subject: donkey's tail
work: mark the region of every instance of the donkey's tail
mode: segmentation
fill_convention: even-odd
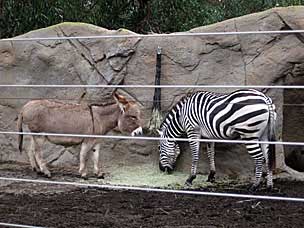
[[[17,129],[19,133],[22,133],[23,131],[22,125],[23,119],[23,117],[22,112],[20,112],[18,116],[17,125]],[[23,136],[23,134],[19,134],[18,134],[18,147],[21,154],[22,152]]]
[[[276,141],[276,134],[275,129],[276,119],[277,115],[275,109],[275,105],[273,104],[269,104],[269,117],[268,136],[268,140],[271,141]],[[269,144],[269,149],[268,153],[269,163],[268,163],[270,171],[275,169],[275,144]]]

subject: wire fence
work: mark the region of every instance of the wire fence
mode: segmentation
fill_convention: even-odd
[[[222,193],[218,192],[196,191],[192,190],[182,190],[168,189],[154,188],[140,187],[128,186],[100,184],[92,184],[88,183],[70,182],[59,181],[39,180],[32,179],[16,178],[12,178],[0,177],[0,180],[11,181],[15,181],[29,183],[47,184],[60,185],[68,186],[85,187],[97,188],[101,189],[114,190],[139,191],[151,192],[168,193],[178,194],[195,195],[203,196],[222,197],[245,198],[263,200],[270,200],[285,201],[300,202],[304,202],[304,198],[287,197],[275,196],[257,195],[247,194]]]
[[[200,139],[178,138],[173,138],[147,137],[141,136],[133,137],[129,136],[107,135],[76,134],[64,134],[40,132],[41,133],[29,132],[0,131],[0,134],[17,135],[47,136],[66,137],[94,138],[113,139],[138,140],[151,140],[155,141],[166,140],[171,140],[185,142],[196,141],[206,143],[212,142],[217,143],[245,144],[248,143],[271,144],[279,145],[298,146],[304,146],[304,142],[294,142],[272,141],[231,140],[215,139]],[[258,85],[158,85],[160,86],[152,85],[0,85],[0,87],[21,88],[246,88],[244,89],[253,88],[260,88],[283,89],[303,89],[304,87],[300,85],[292,86],[280,86]],[[213,196],[239,197],[242,198],[266,199],[273,200],[280,200],[304,202],[304,199],[300,198],[281,197],[265,196],[248,195],[224,193],[216,193],[202,192],[178,190],[170,190],[149,188],[145,188],[125,186],[95,185],[64,182],[59,182],[39,180],[35,180],[12,178],[8,178],[0,177],[1,180],[7,180],[31,182],[37,182],[45,184],[66,184],[80,186],[86,186],[110,189],[116,190],[115,189],[146,191],[153,191],[160,192],[193,194]]]
[[[217,88],[246,89],[260,88],[271,89],[304,89],[304,85],[43,85],[15,84],[2,84],[1,83],[0,88],[86,88],[90,89],[105,88],[115,88],[113,89],[121,88],[144,88],[142,89],[151,88],[170,88],[174,89],[179,88],[196,88],[201,89],[212,88],[219,89]]]
[[[179,37],[193,37],[216,36],[243,35],[288,35],[292,34],[296,35],[300,35],[304,34],[304,30],[281,30],[279,31],[241,31],[225,32],[183,33],[161,34],[150,34],[146,35],[136,34],[119,34],[109,35],[87,36],[53,37],[24,37],[1,39],[0,42],[23,42],[46,41],[69,40],[100,39],[107,39],[144,38]],[[17,181],[21,182],[45,184],[66,185],[71,185],[79,187],[89,187],[113,190],[130,190],[135,191],[158,192],[178,194],[198,195],[203,196],[223,197],[246,198],[262,200],[276,200],[298,202],[304,202],[304,198],[254,195],[226,193],[207,192],[201,191],[178,190],[124,186],[88,184],[73,182],[65,182],[41,180],[14,178],[0,177],[0,180],[7,181]],[[134,89],[147,88],[194,88],[201,89],[224,88],[230,88],[247,89],[252,88],[275,89],[304,89],[304,85],[37,85],[7,84],[5,85],[0,85],[0,88],[85,88],[89,89],[106,88],[130,88]],[[10,131],[0,131],[0,134],[17,135],[48,136],[76,137],[113,139],[140,140],[151,140],[158,141],[163,139],[159,137],[144,137],[140,136],[136,137],[105,135],[62,134],[50,133],[17,132]],[[176,138],[171,138],[172,140],[189,142],[190,141],[225,143],[249,143],[270,144],[296,146],[304,146],[304,142],[290,142],[254,141],[243,140],[199,139]],[[10,227],[41,228],[38,226],[34,226],[18,224],[4,223],[0,223],[0,225]]]
[[[128,140],[153,140],[151,141],[169,140],[183,142],[188,142],[195,141],[193,142],[212,143],[220,143],[243,144],[251,144],[255,143],[260,144],[286,145],[291,146],[304,146],[304,142],[293,142],[275,141],[271,141],[249,140],[240,140],[210,139],[203,139],[179,138],[175,138],[165,137],[167,138],[156,137],[148,136],[150,137],[140,136],[131,136],[109,135],[105,135],[83,134],[68,134],[52,133],[38,132],[40,133],[32,132],[26,132],[6,131],[0,131],[0,134],[15,135],[21,135],[42,136],[65,137],[87,138],[110,139],[114,139],[119,140],[123,139]]]
[[[72,98],[68,98],[48,97],[43,97],[39,96],[41,97],[0,97],[0,100],[29,100],[27,101],[34,100],[46,100],[63,101],[67,101],[72,103],[89,102],[93,102],[97,104],[101,101],[98,99],[81,99],[78,97]],[[142,99],[138,101],[142,103],[143,104],[148,104],[148,106],[146,107],[141,107],[141,110],[151,110],[151,104],[153,104],[153,102],[152,100],[142,100]],[[304,107],[304,103],[285,103],[281,105],[283,106],[294,107]],[[168,99],[164,99],[158,100],[157,99],[153,101],[155,101],[168,102],[172,103],[172,100]],[[248,104],[250,103],[240,102],[237,104]],[[223,102],[223,104],[227,104],[229,102]]]
[[[46,228],[44,227],[39,226],[25,225],[21,224],[7,223],[1,223],[0,221],[0,226],[8,227],[12,227],[27,228]]]

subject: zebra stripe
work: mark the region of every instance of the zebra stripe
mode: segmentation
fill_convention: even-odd
[[[166,167],[175,167],[171,163],[176,161],[175,142],[165,138],[177,138],[185,134],[191,139],[196,139],[202,137],[212,139],[230,139],[259,140],[274,140],[274,125],[276,118],[275,107],[272,102],[271,98],[256,90],[250,89],[248,90],[239,90],[229,94],[219,94],[211,92],[200,91],[183,97],[168,113],[161,126],[161,137],[165,139],[160,141],[160,167],[163,171]],[[268,145],[262,145],[255,143],[247,143],[246,146],[248,152],[255,161],[256,165],[254,189],[259,185],[262,174],[262,166],[265,161],[268,167],[272,167],[273,162],[268,155],[270,150]],[[197,164],[199,156],[199,142],[190,141],[190,147],[192,154],[192,161],[191,174],[187,180],[190,185],[196,174]],[[207,152],[209,160],[210,172],[208,180],[212,180],[215,173],[214,154],[214,143],[207,144]],[[272,188],[272,169],[267,170],[268,175],[267,186]],[[272,153],[275,148],[271,147]]]

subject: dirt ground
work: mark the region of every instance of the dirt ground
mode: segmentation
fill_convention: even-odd
[[[177,227],[181,228],[202,227],[206,228],[225,227],[303,227],[304,203],[281,201],[259,200],[232,198],[199,196],[133,191],[114,191],[83,187],[62,186],[16,182],[0,181],[0,223],[25,224],[46,227],[164,227]],[[268,194],[263,188],[255,194],[295,197],[304,197],[304,183],[275,180],[276,189]],[[248,194],[248,184],[240,184],[236,181],[224,182],[197,189],[205,191],[239,193]],[[27,167],[15,167],[0,164],[1,177],[44,179],[35,174]],[[74,170],[55,171],[54,175],[61,180],[82,182],[79,178],[75,177]]]

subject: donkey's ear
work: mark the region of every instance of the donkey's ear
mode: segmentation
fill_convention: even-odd
[[[126,100],[126,98],[120,95],[115,92],[114,94],[113,92],[113,96],[116,102],[119,106],[120,110],[121,109],[124,113],[129,102]]]

